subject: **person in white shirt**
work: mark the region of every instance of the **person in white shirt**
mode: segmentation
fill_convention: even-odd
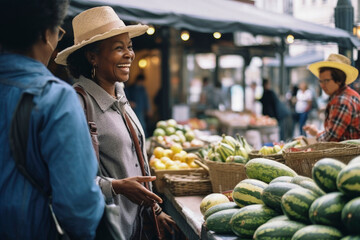
[[[306,136],[306,132],[303,130],[303,126],[305,125],[308,118],[308,115],[311,109],[312,101],[312,93],[310,89],[308,89],[308,86],[306,82],[301,82],[299,85],[299,90],[297,91],[296,98],[295,110],[296,114],[296,120],[299,124],[299,127],[300,135],[305,136]]]

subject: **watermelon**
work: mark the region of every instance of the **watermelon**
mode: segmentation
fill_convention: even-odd
[[[233,215],[239,211],[241,209],[237,208],[238,209],[233,208],[235,209],[227,209],[220,211],[217,212],[211,215],[206,219],[205,224],[208,230],[211,230],[217,233],[232,233],[232,230],[230,225],[230,221]]]
[[[228,198],[224,194],[218,193],[211,193],[203,198],[200,204],[200,210],[203,216],[207,210],[213,206],[217,205],[221,203],[225,203],[230,202]]]
[[[286,221],[274,221],[268,222],[262,225],[256,230],[254,234],[253,239],[257,240],[261,240],[265,239],[270,240],[275,240],[279,239],[284,240],[291,240],[292,236],[300,229],[306,226],[305,224],[294,221],[288,220]]]
[[[236,208],[239,209],[238,205],[234,202],[229,202],[225,203],[221,203],[217,205],[211,207],[207,210],[206,211],[204,215],[204,219],[206,220],[209,216],[219,211],[225,210],[228,209],[232,209]]]
[[[269,220],[268,221],[268,222],[277,221],[290,221],[290,219],[285,215],[280,215],[275,217],[274,217]]]
[[[340,239],[341,240],[360,240],[360,235],[350,235],[346,236]]]
[[[349,165],[357,163],[360,163],[360,156],[358,156],[354,158],[347,164]]]
[[[270,184],[263,190],[261,197],[261,198],[265,205],[266,205],[271,208],[272,208],[280,213],[282,213],[281,204],[281,199],[284,194],[288,191],[295,188],[299,188],[303,189],[303,188],[296,184],[289,183],[283,182],[278,182]]]
[[[267,207],[262,204],[252,204],[254,205],[249,205],[242,208],[236,213],[231,217],[230,223],[232,230],[237,236],[244,238],[251,238],[258,227],[266,222],[270,219],[278,215],[278,213],[272,209]]]
[[[232,197],[234,201],[238,206],[242,207],[253,204],[260,204],[264,202],[261,199],[261,192],[262,194],[264,187],[265,189],[268,185],[268,184],[256,179],[245,179],[238,183],[234,188]]]
[[[304,188],[308,189],[312,191],[317,195],[319,196],[319,197],[324,195],[326,194],[323,190],[319,188],[317,184],[313,181],[309,181],[305,180],[298,183],[298,185],[302,186]]]
[[[284,213],[289,219],[305,223],[310,223],[309,216],[308,212],[312,203],[317,199],[318,195],[316,195],[313,191],[306,189],[300,188],[296,188],[290,190],[284,194],[281,200],[281,206]]]
[[[293,177],[297,175],[297,173],[286,165],[276,161],[267,159],[265,158],[255,158],[250,160],[245,164],[245,168],[246,174],[249,178],[257,179],[267,183],[271,182],[274,179],[281,176],[289,176]]]
[[[343,163],[335,159],[329,158],[324,158],[315,163],[313,167],[312,172],[312,177],[318,186],[324,191],[328,193],[338,191],[336,183],[336,180],[339,173],[346,165]]]
[[[360,196],[360,163],[352,163],[354,164],[350,164],[341,170],[337,178],[337,188],[342,192],[351,197],[355,197]]]
[[[342,234],[339,230],[333,227],[321,225],[309,225],[297,231],[293,236],[292,240],[337,240],[341,239],[343,235]]]
[[[291,181],[291,183],[298,184],[303,181],[312,181],[314,180],[310,178],[305,176],[299,175],[294,177],[293,177]]]
[[[339,192],[333,192],[320,197],[313,202],[309,210],[309,217],[312,223],[315,224],[330,225],[328,226],[340,227],[342,226],[341,217],[341,213],[343,208],[348,201],[348,200],[344,194]]]
[[[269,183],[271,184],[277,182],[286,182],[291,183],[291,182],[293,178],[294,177],[286,176],[282,176],[278,177],[274,179]]]
[[[349,233],[358,234],[360,235],[360,197],[357,197],[348,202],[344,207],[342,211],[341,216],[342,221]]]

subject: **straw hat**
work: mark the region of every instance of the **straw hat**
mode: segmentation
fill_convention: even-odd
[[[351,65],[350,59],[342,55],[338,54],[330,54],[327,60],[314,63],[308,66],[308,68],[318,79],[319,77],[319,69],[322,67],[329,67],[338,69],[342,71],[346,74],[346,79],[345,84],[349,84],[356,80],[356,79],[358,75],[358,70],[352,66]]]
[[[58,54],[55,60],[56,63],[63,65],[67,65],[66,62],[68,56],[75,51],[91,43],[101,40],[107,39],[114,36],[124,33],[129,33],[130,38],[131,38],[144,34],[148,28],[148,26],[139,24],[140,25],[132,25],[126,26],[122,20],[118,16],[112,8],[107,6],[103,6],[101,7],[95,7],[82,12],[75,17],[72,22],[74,34],[74,45],[65,49]]]

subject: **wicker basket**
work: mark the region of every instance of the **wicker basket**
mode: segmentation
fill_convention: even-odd
[[[285,163],[285,160],[282,154],[272,154],[266,155],[260,154],[258,150],[254,150],[252,151],[248,154],[250,159],[259,158],[264,158],[273,160],[283,163]]]
[[[228,190],[232,190],[239,182],[247,177],[245,171],[245,164],[235,163],[227,163],[211,161],[206,158],[205,157],[204,162],[209,169],[209,173],[213,192],[216,193],[220,193]]]
[[[174,196],[181,196],[204,195],[209,195],[212,191],[211,182],[208,174],[193,173],[189,175],[174,175],[164,174],[164,180],[167,187]]]
[[[347,164],[350,160],[359,155],[360,155],[360,146],[356,145],[348,144],[333,142],[321,142],[302,147],[296,148],[302,151],[296,152],[290,150],[292,149],[287,149],[283,152],[283,156],[285,160],[285,164],[301,175],[311,177],[312,168],[315,163],[319,160],[323,158],[333,158]]]

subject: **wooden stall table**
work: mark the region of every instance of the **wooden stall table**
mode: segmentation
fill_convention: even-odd
[[[223,235],[217,234],[212,231],[208,231],[204,225],[204,220],[202,215],[200,211],[200,204],[202,200],[205,196],[173,196],[168,189],[165,188],[163,198],[164,202],[163,205],[164,211],[174,219],[178,225],[181,230],[189,240],[194,240],[198,239],[207,240],[241,240],[235,235]]]

